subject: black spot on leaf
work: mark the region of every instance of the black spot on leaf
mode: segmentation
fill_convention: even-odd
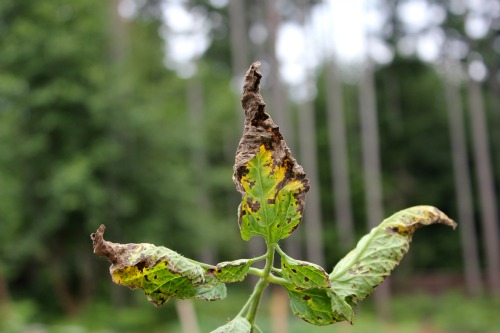
[[[142,261],[140,262],[135,265],[140,272],[142,272],[145,266],[146,266],[145,262]]]

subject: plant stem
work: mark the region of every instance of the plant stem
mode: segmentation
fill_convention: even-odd
[[[270,272],[268,276],[267,275],[267,280],[268,282],[282,285],[288,283],[288,281],[280,277],[275,275]],[[248,272],[249,274],[254,275],[259,277],[263,277],[264,275],[264,270],[251,267]],[[281,270],[277,270],[273,268],[272,271],[279,272],[280,274]]]
[[[270,274],[267,279],[270,283],[273,283],[283,285],[289,283],[286,279],[279,277],[276,276],[272,274]]]
[[[263,270],[259,280],[256,285],[252,294],[240,313],[240,315],[244,315],[251,325],[254,327],[255,318],[260,302],[263,292],[266,286],[270,283],[269,278],[271,271],[271,269],[273,266],[276,244],[268,244],[267,248],[266,259],[266,264]]]
[[[217,266],[215,265],[207,264],[205,263],[194,260],[195,259],[185,258],[192,262],[192,263],[200,265],[202,268],[207,269],[215,268]],[[266,254],[264,254],[264,255],[250,259],[248,259],[249,262],[253,264],[253,263],[266,259],[268,256],[267,252]],[[262,275],[253,273],[254,275],[258,275],[260,276]],[[256,272],[255,270],[252,272]]]

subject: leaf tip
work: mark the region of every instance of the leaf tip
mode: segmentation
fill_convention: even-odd
[[[448,226],[449,226],[454,230],[456,229],[457,225],[457,223],[440,210],[438,208],[431,206],[421,206],[423,211],[427,211],[429,212],[431,216],[430,215],[431,224],[442,224]]]
[[[95,233],[93,233],[90,235],[93,245],[94,253],[101,256],[106,256],[113,264],[116,260],[116,256],[115,252],[112,247],[110,242],[108,242],[103,238],[104,232],[106,229],[105,225],[101,224]]]
[[[246,102],[251,98],[254,93],[259,93],[260,87],[260,82],[262,77],[262,73],[260,72],[260,68],[261,62],[257,61],[250,66],[245,75],[243,89],[243,93],[242,104],[245,110]]]

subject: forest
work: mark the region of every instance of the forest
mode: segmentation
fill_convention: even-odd
[[[161,244],[188,257],[210,263],[260,256],[264,251],[259,239],[241,240],[236,209],[241,199],[231,179],[236,150],[243,128],[243,113],[240,102],[244,73],[255,60],[262,62],[262,92],[267,108],[311,182],[303,223],[282,245],[290,255],[331,268],[354,247],[359,238],[396,211],[415,205],[435,205],[459,224],[454,233],[440,225],[424,228],[415,235],[410,251],[394,273],[360,309],[356,324],[311,327],[291,315],[285,295],[273,289],[265,295],[262,318],[266,332],[500,332],[500,216],[500,2],[496,0],[384,0],[344,2],[340,0],[72,0],[1,0],[0,9],[0,332],[208,332],[232,316],[250,291],[250,283],[230,287],[228,299],[216,302],[171,300],[160,309],[148,304],[143,293],[111,284],[108,262],[94,255],[89,235],[106,223],[106,237],[113,242]]]

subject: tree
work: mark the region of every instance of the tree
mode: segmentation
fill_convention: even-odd
[[[490,290],[495,293],[500,293],[500,253],[498,221],[497,200],[494,185],[491,159],[489,149],[488,132],[486,126],[485,113],[482,94],[479,83],[470,78],[468,82],[469,112],[472,131],[472,138],[478,190],[480,200],[479,204],[481,208],[481,215],[483,227],[483,233],[486,247],[485,248],[487,263],[487,270],[489,286]]]
[[[379,147],[378,120],[376,102],[376,93],[372,63],[370,59],[366,57],[359,84],[361,135],[362,138],[364,179],[368,226],[372,228],[383,218],[383,199],[381,167]],[[388,304],[390,291],[389,286],[386,282],[378,291],[376,295],[377,305],[377,310],[382,317],[388,318]]]
[[[457,63],[450,61],[448,64],[449,67],[445,69],[447,74],[445,83],[447,107],[449,118],[450,134],[450,138],[452,149],[454,176],[456,190],[458,211],[462,227],[460,232],[462,239],[462,248],[464,260],[464,271],[465,275],[467,292],[471,295],[478,296],[482,289],[481,274],[479,257],[477,243],[477,234],[475,228],[471,182],[470,177],[470,171],[468,165],[468,157],[464,122],[463,117],[463,111],[459,89],[459,79],[457,75],[460,71]]]
[[[351,189],[350,189],[347,146],[345,130],[344,109],[343,104],[342,87],[340,75],[335,59],[331,59],[327,66],[326,72],[327,84],[329,91],[327,95],[328,119],[328,126],[332,171],[332,175],[334,195],[334,202],[336,218],[339,230],[339,238],[342,248],[346,248],[352,244],[354,240],[354,227],[351,204]]]

